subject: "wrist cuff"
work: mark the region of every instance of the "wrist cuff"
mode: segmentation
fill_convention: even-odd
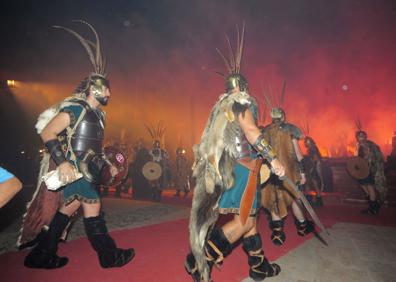
[[[253,146],[258,153],[263,157],[270,162],[277,158],[276,157],[275,153],[272,149],[272,148],[262,134],[258,136],[258,137],[253,145]]]
[[[49,153],[56,164],[58,166],[65,161],[67,161],[65,157],[60,144],[58,140],[57,139],[53,139],[46,142],[45,145]]]

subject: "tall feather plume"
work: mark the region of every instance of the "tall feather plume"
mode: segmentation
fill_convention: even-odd
[[[237,50],[236,69],[236,73],[240,73],[242,59],[244,46],[244,41],[245,27],[245,23],[243,23],[241,37],[239,34],[239,27],[237,26],[238,41],[237,46]]]
[[[152,130],[148,125],[145,125],[145,126],[149,133],[152,138],[155,139],[155,135]]]
[[[283,106],[285,94],[286,86],[286,81],[283,82],[282,90],[280,98],[280,106]]]
[[[235,70],[236,68],[236,61],[235,54],[233,49],[229,38],[228,35],[225,35],[228,47],[229,57],[229,63],[232,70]]]
[[[106,75],[105,71],[106,63],[105,59],[102,53],[100,41],[98,34],[92,25],[82,20],[73,20],[73,22],[78,22],[87,25],[93,33],[95,37],[95,43],[83,37],[78,33],[72,29],[61,26],[52,26],[55,28],[64,30],[76,37],[82,45],[86,51],[89,57],[91,63],[94,69],[95,74],[98,74],[104,76]]]
[[[303,126],[302,127],[303,134],[306,136],[309,136],[310,130],[309,124],[308,120],[305,120],[305,122]]]
[[[226,69],[229,74],[239,74],[241,69],[241,63],[243,55],[244,44],[245,24],[246,23],[243,23],[242,32],[240,32],[238,25],[236,26],[237,32],[237,40],[236,49],[234,50],[232,46],[231,41],[228,35],[225,35],[229,56],[228,60],[221,51],[217,48],[216,49],[223,61],[225,65]]]
[[[355,124],[358,131],[362,131],[362,125],[359,117],[357,117],[356,121],[355,119]]]
[[[151,137],[152,138],[156,140],[161,140],[163,137],[167,128],[168,127],[165,127],[162,120],[158,122],[156,126],[151,126],[145,125],[145,126]]]
[[[227,71],[228,73],[232,73],[232,69],[230,65],[230,64],[222,53],[217,47],[216,50],[219,54],[223,60],[224,63]]]

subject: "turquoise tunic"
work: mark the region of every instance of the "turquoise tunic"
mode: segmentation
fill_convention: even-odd
[[[222,195],[219,201],[219,212],[222,214],[226,214],[230,213],[239,214],[239,211],[241,199],[247,185],[250,172],[250,170],[238,163],[234,167],[235,183],[230,189],[225,191]],[[252,217],[257,213],[260,207],[259,205],[260,201],[260,190],[257,188],[255,197],[250,214]]]
[[[240,204],[242,197],[247,185],[250,172],[250,170],[244,166],[237,162],[234,167],[233,171],[235,180],[233,186],[222,194],[219,201],[219,213],[224,214],[232,213],[239,214]],[[255,216],[260,208],[260,190],[258,184],[256,193],[250,214],[251,216]],[[257,106],[254,100],[253,101],[249,108],[253,115],[256,120],[257,118]],[[257,158],[256,154],[254,154],[252,149],[251,159]]]
[[[77,198],[80,201],[87,203],[96,203],[100,201],[97,185],[89,182],[84,178],[82,178],[74,182],[65,186],[62,190],[64,198],[64,201],[66,205],[70,203]],[[83,110],[83,106],[77,105],[70,105],[72,106],[67,106],[61,109],[61,111],[69,114],[71,122],[69,127],[73,127],[78,119]],[[69,161],[77,166],[78,170],[80,170],[79,165],[80,160],[78,157],[75,163],[72,161],[69,153],[66,157]]]

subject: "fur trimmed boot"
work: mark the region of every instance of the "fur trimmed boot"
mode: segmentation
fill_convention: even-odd
[[[68,263],[68,258],[64,257],[60,257],[56,255],[57,250],[58,246],[58,241],[69,221],[69,217],[63,213],[57,212],[51,222],[48,230],[40,236],[38,244],[34,247],[32,251],[26,256],[24,261],[24,265],[29,268],[40,268],[51,269],[60,268],[64,266]]]
[[[255,281],[259,281],[263,280],[268,277],[272,277],[278,275],[281,270],[280,266],[274,263],[271,264],[264,255],[264,252],[262,248],[262,243],[261,238],[259,234],[255,234],[255,235],[244,238],[242,242],[244,251],[248,254],[248,263],[250,267],[249,276]]]
[[[205,251],[207,262],[209,266],[210,270],[211,270],[214,264],[220,265],[226,256],[231,253],[233,247],[226,237],[222,229],[214,229],[205,244]],[[187,256],[185,263],[185,267],[186,271],[190,274],[194,282],[200,282],[202,279],[201,275],[198,270],[198,267],[194,256],[191,252]]]
[[[297,234],[300,236],[304,236],[314,231],[315,229],[314,223],[313,222],[308,220],[304,220],[303,222],[298,221],[296,218],[295,223],[297,230]]]
[[[271,229],[272,230],[271,239],[274,244],[278,246],[283,245],[286,239],[286,236],[283,230],[284,224],[283,220],[271,220],[269,224],[269,226]]]
[[[126,249],[126,250],[117,248],[116,244],[109,234],[104,220],[101,215],[94,217],[84,218],[84,222],[86,233],[91,244],[94,249],[97,253],[100,265],[104,268],[121,267],[131,261],[135,255],[134,249]]]

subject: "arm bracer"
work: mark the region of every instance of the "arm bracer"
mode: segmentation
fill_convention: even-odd
[[[264,158],[270,162],[276,158],[276,155],[269,143],[267,141],[262,134],[258,136],[258,137],[253,145],[254,149]]]
[[[67,161],[65,157],[60,144],[58,140],[57,139],[53,139],[48,141],[44,144],[52,158],[55,162],[57,166],[58,166],[65,161]]]

